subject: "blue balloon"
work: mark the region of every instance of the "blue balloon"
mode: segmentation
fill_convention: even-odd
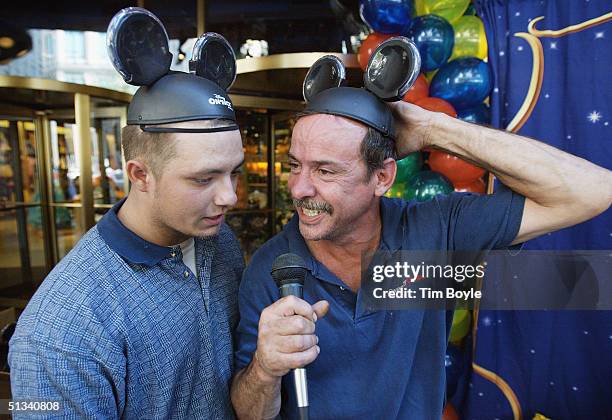
[[[473,57],[460,57],[448,63],[438,70],[433,79],[430,85],[430,96],[438,97],[449,102],[459,111],[479,105],[490,93],[492,86],[492,75],[488,64],[480,59]]]
[[[490,111],[489,107],[485,104],[479,104],[479,105],[459,111],[457,117],[462,120],[473,123],[482,124],[490,124]]]
[[[399,34],[405,31],[410,25],[414,11],[412,0],[360,0],[360,14],[365,23],[375,32],[390,34]]]
[[[422,62],[421,67],[422,71],[428,72],[436,69],[444,65],[451,56],[454,44],[454,32],[453,28],[448,21],[443,18],[436,15],[425,15],[415,18],[411,27],[406,33],[406,36],[414,41],[420,53]]]

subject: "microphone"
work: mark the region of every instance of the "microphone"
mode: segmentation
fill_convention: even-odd
[[[303,299],[303,285],[307,269],[303,260],[300,256],[290,253],[279,255],[274,262],[271,270],[271,274],[278,287],[282,298],[283,297],[292,295]],[[308,396],[306,372],[305,368],[298,368],[293,370],[294,383],[300,420],[308,420]]]

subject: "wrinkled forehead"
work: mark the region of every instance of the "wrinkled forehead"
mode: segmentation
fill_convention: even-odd
[[[360,144],[367,132],[367,127],[363,124],[345,117],[327,114],[314,114],[301,117],[296,123],[292,135],[292,143],[297,141],[310,144],[321,142],[326,142],[337,143],[348,146],[351,144],[358,145]]]

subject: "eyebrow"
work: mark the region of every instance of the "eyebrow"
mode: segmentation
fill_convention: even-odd
[[[330,165],[338,166],[341,166],[341,163],[335,161],[323,160],[310,161],[317,166]],[[295,156],[290,153],[288,153],[288,157],[293,160],[300,162]]]
[[[226,170],[218,168],[214,168],[212,169],[207,169],[197,173],[200,175],[209,175],[222,174],[226,172]],[[245,163],[245,159],[243,159],[240,163],[233,168],[231,172],[235,172],[238,169]]]

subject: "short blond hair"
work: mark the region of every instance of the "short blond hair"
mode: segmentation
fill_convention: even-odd
[[[175,138],[175,133],[164,133],[143,131],[138,125],[128,125],[122,128],[122,136],[121,140],[125,161],[134,160],[138,159],[144,161],[149,167],[156,178],[160,178],[167,163],[176,157]],[[226,119],[203,120],[204,126],[210,128],[220,128],[235,125],[234,121]]]

